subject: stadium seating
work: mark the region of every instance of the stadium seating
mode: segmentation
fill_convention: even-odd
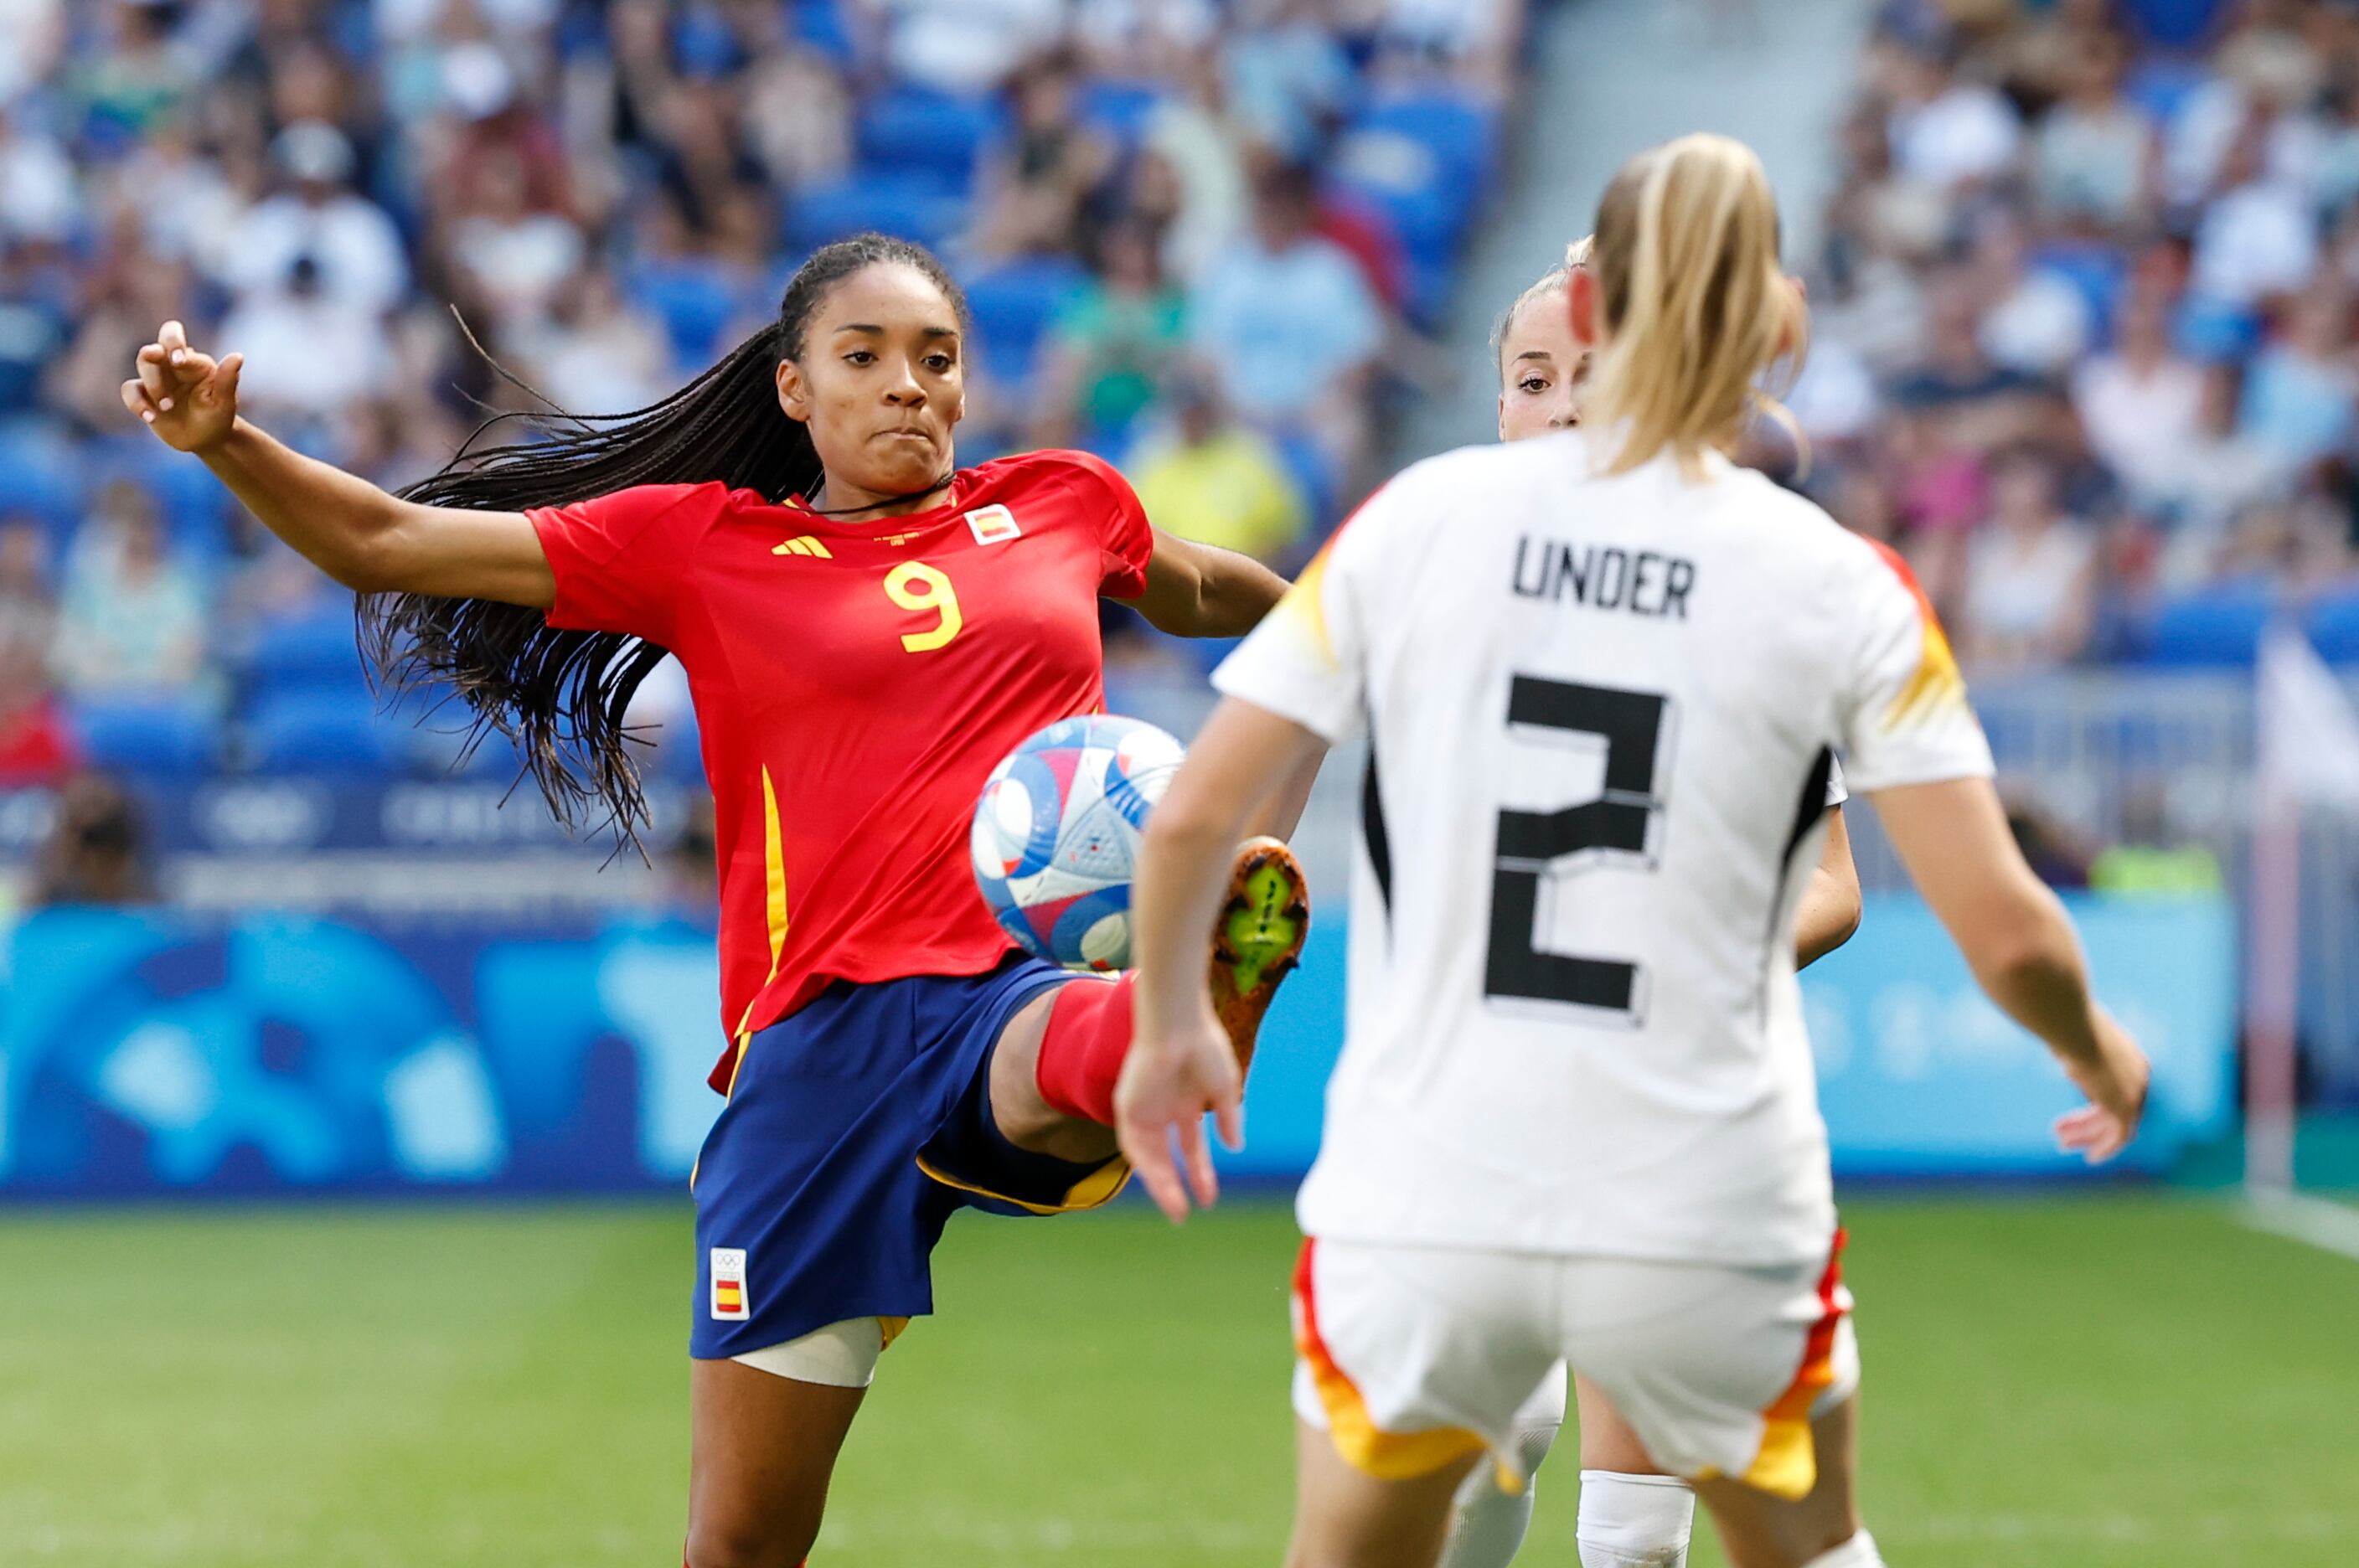
[[[1007,263],[973,277],[965,284],[983,369],[1012,386],[1028,384],[1035,369],[1040,339],[1060,311],[1088,283],[1088,274],[1077,264],[1063,258],[1043,256]]]
[[[2253,664],[2261,635],[2281,604],[2274,588],[2260,584],[2234,584],[2182,596],[2162,604],[2132,630],[2131,646],[2137,661],[2155,667],[2245,667]]]
[[[871,229],[898,235],[932,246],[944,245],[966,222],[968,204],[964,192],[938,175],[922,171],[861,169],[828,184],[817,186],[798,194],[788,206],[785,238],[792,245],[808,251]]]
[[[732,274],[716,263],[687,258],[645,263],[631,270],[625,288],[630,300],[655,314],[662,321],[678,365],[699,366],[711,363],[722,350],[721,332],[746,303]]]
[[[1084,84],[1076,96],[1076,112],[1080,120],[1126,151],[1137,146],[1167,97],[1166,90],[1155,82],[1098,78]]]
[[[61,544],[82,521],[85,501],[82,468],[73,447],[41,427],[27,425],[0,429],[0,515],[17,512],[38,518]]]
[[[365,682],[365,673],[358,648],[353,615],[348,607],[339,603],[317,613],[295,618],[265,622],[257,628],[245,664],[249,689],[265,693],[294,690],[331,690],[342,694]]]
[[[969,191],[984,149],[1006,133],[1006,113],[995,100],[962,97],[904,88],[874,96],[859,114],[856,141],[864,167],[869,170],[931,174],[955,191]]]
[[[258,770],[319,774],[377,774],[395,769],[403,760],[403,727],[378,714],[372,705],[341,691],[294,690],[268,694],[256,702],[244,726],[245,756],[249,766]]]
[[[2359,589],[2347,589],[2315,604],[2307,620],[2305,629],[2322,658],[2338,664],[2359,665]]]
[[[81,742],[87,760],[94,767],[138,775],[186,777],[213,763],[218,730],[207,712],[196,702],[175,698],[130,696],[118,698],[80,700],[70,706],[67,716],[71,727]]]

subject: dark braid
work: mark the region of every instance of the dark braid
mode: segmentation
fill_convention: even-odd
[[[811,318],[836,285],[874,265],[910,266],[940,288],[964,327],[968,311],[962,292],[930,252],[904,240],[868,233],[818,250],[786,286],[777,319],[675,394],[635,412],[578,416],[556,410],[498,416],[478,430],[444,470],[399,492],[403,498],[433,506],[506,511],[573,503],[637,485],[717,482],[777,501],[809,495],[823,475],[808,428],[782,414],[774,387],[777,363],[802,355]],[[470,711],[469,749],[496,730],[517,744],[554,816],[570,827],[580,826],[584,807],[597,801],[626,842],[648,818],[624,715],[635,691],[669,650],[625,635],[551,629],[538,610],[487,601],[395,593],[364,596],[359,606],[363,642],[386,687],[397,691],[447,681]],[[525,421],[524,438],[473,451],[473,440],[506,419]]]

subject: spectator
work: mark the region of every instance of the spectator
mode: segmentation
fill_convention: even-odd
[[[642,408],[660,398],[673,385],[670,344],[660,323],[623,299],[607,269],[589,267],[574,273],[556,289],[549,319],[534,324],[517,342],[536,387],[570,412],[618,413]]]
[[[45,374],[67,345],[71,329],[71,290],[28,243],[0,240],[0,417],[28,413],[39,407]]]
[[[1290,562],[1306,532],[1310,511],[1300,490],[1276,451],[1258,434],[1223,417],[1217,390],[1201,378],[1187,377],[1172,388],[1172,427],[1143,442],[1127,465],[1144,509],[1156,527],[1183,538],[1240,551],[1270,562]]]
[[[1298,166],[1277,166],[1256,181],[1251,235],[1227,251],[1208,271],[1190,303],[1191,340],[1212,365],[1222,397],[1246,419],[1268,430],[1303,429],[1312,431],[1345,473],[1356,469],[1367,449],[1366,398],[1383,341],[1383,315],[1358,267],[1344,251],[1312,234],[1316,207],[1312,178]]]
[[[895,74],[919,85],[962,93],[988,92],[1004,84],[1024,60],[1040,52],[1060,38],[1065,0],[859,0],[864,7],[880,15],[885,27],[886,60]]]
[[[56,608],[49,576],[47,535],[38,521],[17,514],[0,521],[0,656],[28,656],[38,662],[47,659],[55,632]]]
[[[1230,115],[1218,50],[1207,49],[1191,57],[1182,76],[1183,94],[1162,103],[1152,116],[1133,173],[1132,209],[1163,229],[1166,267],[1184,284],[1196,281],[1245,225],[1250,201],[1245,137]]]
[[[127,695],[190,692],[203,677],[204,616],[202,597],[191,574],[168,555],[152,500],[137,485],[118,480],[103,493],[100,515],[87,525],[70,565],[52,661],[61,684],[75,695]]]
[[[2151,290],[2126,290],[2117,312],[2114,348],[2081,365],[2072,380],[2071,399],[2093,450],[2133,494],[2149,497],[2168,484],[2180,454],[2195,437],[2201,425],[2203,373],[2171,349],[2166,306]]]
[[[1077,123],[1073,109],[1076,61],[1070,54],[1057,52],[1036,62],[1024,71],[1014,88],[1015,126],[1011,143],[991,158],[985,171],[975,248],[984,256],[1068,253],[1082,240],[1083,205],[1112,168],[1113,151],[1101,138]]]
[[[51,77],[61,57],[68,37],[65,0],[12,0],[0,5],[0,107],[14,103],[32,86]]]
[[[835,179],[850,168],[853,157],[852,97],[840,71],[820,52],[782,40],[761,55],[748,71],[745,92],[744,129],[754,156],[773,185],[793,190]],[[764,13],[783,24],[788,13],[774,6]]]
[[[2031,418],[2027,406],[2038,384],[2021,372],[1995,362],[1984,345],[1976,311],[1976,295],[1972,277],[1960,268],[1936,279],[1930,293],[1930,330],[1923,359],[1894,385],[1891,400],[1897,407],[1939,414],[1949,444],[1969,451],[1985,451],[2028,432]]]
[[[2282,492],[2289,474],[2277,454],[2242,429],[2243,376],[2234,364],[2223,362],[2202,371],[2196,424],[2155,477],[2152,495],[2169,525],[2168,538],[2157,569],[2163,587],[2182,590],[2198,584],[2215,571],[2225,554],[2234,519],[2248,508]]]
[[[1352,62],[1330,27],[1323,24],[1319,0],[1256,0],[1240,7],[1223,49],[1230,100],[1239,124],[1255,138],[1288,159],[1307,159],[1314,155],[1336,122],[1355,82]]]
[[[255,289],[232,310],[220,326],[223,344],[246,356],[240,382],[240,400],[260,418],[286,424],[296,434],[312,433],[345,414],[350,405],[380,386],[393,367],[391,343],[378,313],[327,289],[320,260],[307,253],[293,257],[282,284],[275,289]]]
[[[1984,347],[1994,363],[2028,376],[2042,377],[2060,374],[2087,349],[2091,334],[2090,310],[2079,289],[2053,271],[2027,265],[2022,223],[2013,213],[1995,208],[1984,215],[1976,235],[1973,265],[1985,305],[1978,332]]]
[[[532,203],[524,162],[515,153],[503,149],[489,153],[477,169],[468,203],[451,211],[448,246],[451,262],[462,275],[467,290],[484,303],[496,325],[511,332],[534,327],[545,319],[557,289],[581,267],[584,254],[583,235],[567,217]]]
[[[2015,109],[1988,84],[1961,79],[1955,69],[1954,44],[1918,49],[1896,48],[1890,56],[1886,75],[1893,102],[1890,130],[1896,169],[1905,178],[1942,191],[1993,180],[2016,160],[2021,130]]]
[[[2116,232],[2126,229],[2145,210],[2155,149],[2152,128],[2120,93],[2125,47],[2116,32],[2076,29],[2065,41],[2062,77],[2063,98],[2035,133],[2032,161],[2042,208],[2051,218]]]
[[[2312,289],[2293,305],[2284,332],[2256,358],[2245,389],[2243,419],[2245,430],[2290,468],[2308,464],[2344,446],[2350,441],[2355,382],[2349,335],[2349,301],[2338,288],[2328,285]]]
[[[2315,226],[2301,191],[2292,185],[2267,178],[2263,166],[2268,124],[2256,115],[2237,133],[2223,161],[2219,186],[2196,231],[2193,287],[2211,299],[2241,307],[2256,306],[2268,296],[2298,289],[2310,275],[2319,253]]]
[[[1043,378],[1044,439],[1094,441],[1121,435],[1152,403],[1173,362],[1185,346],[1186,308],[1184,294],[1164,276],[1156,230],[1140,220],[1115,223],[1103,236],[1097,270],[1089,284],[1060,314],[1050,333]]]
[[[2086,645],[2093,626],[2096,540],[2091,529],[2058,510],[2055,476],[2044,458],[2027,449],[2017,449],[2000,458],[1992,474],[1992,520],[1968,548],[1964,605],[1969,634],[1963,655],[1975,672],[1998,676],[2061,664],[2077,658]]]
[[[398,233],[384,211],[347,189],[357,166],[350,139],[332,125],[313,121],[289,126],[272,143],[272,160],[288,188],[252,207],[236,221],[237,243],[222,259],[221,279],[245,301],[282,293],[288,289],[299,259],[310,257],[320,296],[342,308],[378,315],[395,306],[408,288],[408,271]]]
[[[40,852],[35,884],[27,901],[33,909],[81,905],[122,906],[152,902],[157,895],[147,864],[147,836],[140,812],[128,795],[103,776],[85,773],[68,781],[60,795],[54,826]]]
[[[0,789],[56,787],[81,766],[81,748],[58,704],[38,651],[18,646],[12,640],[0,642]]]
[[[23,114],[0,111],[0,239],[55,244],[67,239],[81,214],[82,202],[71,158],[54,138],[35,129]]]

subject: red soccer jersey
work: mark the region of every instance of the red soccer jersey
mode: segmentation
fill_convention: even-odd
[[[638,635],[676,653],[690,681],[716,810],[723,1026],[734,1037],[712,1077],[725,1092],[742,1039],[806,1004],[830,983],[986,972],[1011,948],[974,886],[967,850],[973,808],[989,769],[1038,728],[1103,706],[1097,599],[1141,594],[1153,534],[1131,488],[1110,466],[1083,453],[1048,451],[959,472],[943,505],[902,517],[848,522],[714,484],[642,487],[530,514],[557,580],[551,626]]]

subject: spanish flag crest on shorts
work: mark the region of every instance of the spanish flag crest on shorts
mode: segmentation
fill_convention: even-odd
[[[746,1251],[741,1248],[712,1247],[710,1251],[711,1315],[715,1320],[743,1321],[750,1316],[746,1289]]]

